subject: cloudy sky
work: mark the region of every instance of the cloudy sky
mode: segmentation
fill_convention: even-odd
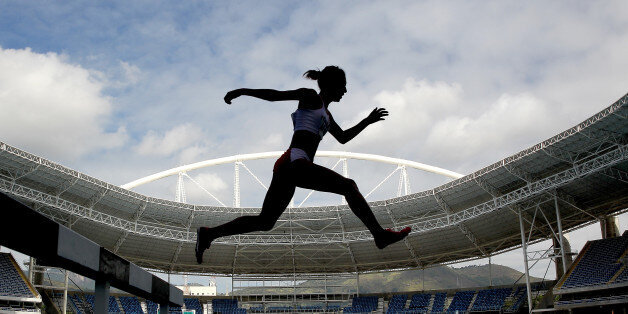
[[[291,135],[290,113],[296,108],[294,103],[269,103],[245,97],[228,106],[221,100],[228,90],[241,87],[287,89],[317,86],[301,77],[304,71],[335,63],[346,70],[349,90],[341,102],[329,108],[341,126],[350,127],[375,107],[387,107],[390,119],[371,127],[344,147],[327,136],[320,149],[370,153],[418,161],[466,174],[526,148],[576,124],[611,104],[628,91],[628,2],[624,1],[446,1],[191,1],[187,2],[147,1],[68,2],[40,1],[0,1],[0,141],[118,185],[181,164],[238,154],[286,149]],[[195,175],[228,197],[230,178],[221,179],[215,172]]]

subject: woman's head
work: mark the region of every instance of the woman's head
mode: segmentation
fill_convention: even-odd
[[[339,101],[342,96],[346,93],[346,78],[345,73],[342,69],[337,66],[326,66],[322,71],[318,70],[309,70],[304,73],[304,77],[317,81],[322,94],[323,93],[329,95],[333,101]]]

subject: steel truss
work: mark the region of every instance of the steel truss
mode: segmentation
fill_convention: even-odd
[[[611,167],[628,159],[628,145],[618,145],[614,148],[602,155],[545,178],[539,179],[513,191],[500,196],[495,196],[490,200],[455,213],[450,212],[438,217],[414,222],[410,220],[398,227],[411,226],[414,234],[454,226],[458,227],[466,221],[474,219],[482,215],[513,205],[537,195],[552,191],[575,180]],[[14,180],[8,180],[0,177],[0,190],[15,196],[52,208],[81,219],[87,219],[120,231],[148,237],[191,243],[195,241],[195,233],[186,228],[153,226],[144,221],[131,221],[95,210],[93,206],[98,202],[89,202],[86,206],[63,199],[59,196],[46,193],[19,184]],[[235,245],[268,244],[288,244],[292,243],[309,244],[341,243],[373,240],[369,230],[360,230],[345,232],[297,234],[288,235],[278,234],[270,234],[242,235],[222,238],[215,243]],[[331,206],[337,211],[349,211],[347,205]],[[101,199],[106,193],[105,189],[98,194],[97,199]],[[397,203],[395,199],[384,202],[390,204]],[[193,216],[194,210],[190,210],[188,216]],[[431,196],[438,199],[437,193]],[[323,208],[328,210],[330,206]],[[109,193],[115,192],[111,189]]]
[[[530,281],[529,271],[538,261],[546,259],[552,259],[556,264],[560,258],[563,271],[567,271],[566,256],[569,254],[573,254],[573,252],[566,252],[559,203],[558,193],[554,193],[553,198],[553,206],[554,213],[550,213],[550,208],[543,208],[539,203],[535,208],[532,220],[530,223],[526,232],[525,225],[521,209],[519,212],[519,219],[523,257],[528,303],[529,312],[532,312],[534,305],[532,301],[532,293]],[[550,238],[554,239],[559,246],[540,251],[528,251],[528,247],[531,241],[533,231],[538,228],[537,224],[544,225],[548,227],[551,232]],[[535,261],[531,267],[529,261]],[[566,206],[573,206],[570,203]],[[551,214],[555,214],[552,218]],[[557,274],[559,277],[561,274]]]

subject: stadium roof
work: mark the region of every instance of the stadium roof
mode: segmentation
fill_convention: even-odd
[[[387,227],[401,228],[409,225],[414,230],[405,241],[377,250],[370,234],[346,205],[294,208],[288,209],[272,231],[221,238],[214,242],[202,265],[197,265],[194,256],[195,228],[202,225],[217,225],[244,214],[256,214],[261,209],[190,205],[146,196],[102,181],[0,142],[0,190],[21,200],[43,213],[140,266],[168,272],[232,274],[273,274],[355,272],[422,267],[487,256],[521,246],[519,211],[527,230],[533,220],[556,223],[555,203],[559,205],[563,229],[570,230],[592,222],[602,216],[616,213],[628,207],[628,126],[626,122],[628,94],[612,105],[581,123],[543,142],[461,178],[429,190],[401,197],[370,203],[378,220]],[[535,225],[529,241],[548,239],[553,234],[550,228]]]

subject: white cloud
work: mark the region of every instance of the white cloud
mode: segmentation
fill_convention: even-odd
[[[188,200],[196,204],[206,204],[219,205],[219,203],[215,201],[213,197],[208,194],[208,192],[225,204],[230,205],[230,200],[231,192],[230,187],[218,174],[209,172],[204,172],[191,176],[195,182],[185,183],[185,187]]]
[[[477,116],[461,116],[455,115],[443,118],[434,124],[425,142],[427,148],[441,158],[453,158],[460,161],[479,155],[483,151],[502,152],[511,147],[525,147],[535,144],[534,140],[547,135],[551,125],[550,113],[543,102],[528,94],[513,96],[507,94],[502,96],[486,111]],[[492,153],[497,158],[499,154]]]
[[[179,125],[161,134],[151,130],[145,135],[140,144],[135,147],[135,149],[138,154],[145,155],[168,156],[180,151],[187,147],[195,144],[203,138],[203,131],[197,126],[189,123],[187,124]]]
[[[399,91],[382,91],[373,98],[380,107],[384,107],[390,112],[390,116],[385,120],[387,122],[372,125],[381,137],[401,142],[413,138],[422,138],[434,122],[434,120],[452,113],[461,102],[462,90],[461,86],[457,84],[448,84],[444,82],[438,82],[432,83],[425,80],[418,81],[413,78],[408,78]],[[370,113],[371,107],[369,110],[363,112],[358,116],[362,117]]]
[[[128,62],[120,61],[120,65],[123,71],[125,82],[128,84],[134,84],[138,82],[140,78],[141,74],[141,70],[135,65],[129,64]]]
[[[126,140],[125,127],[113,126],[114,130],[109,130],[112,117],[112,100],[100,93],[106,85],[97,79],[98,75],[80,66],[69,64],[64,57],[53,53],[41,54],[33,52],[29,48],[17,50],[0,48],[0,140],[30,151],[40,153],[49,158],[73,159],[103,149],[109,149],[121,146]]]

